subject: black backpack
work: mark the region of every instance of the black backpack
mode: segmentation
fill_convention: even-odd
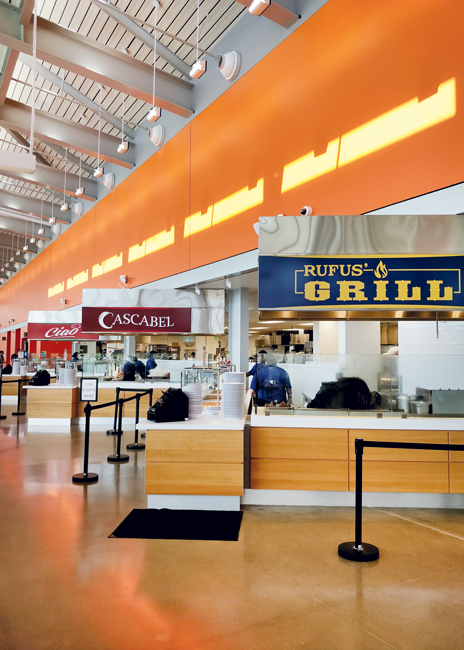
[[[50,384],[50,375],[48,371],[44,369],[39,369],[33,377],[29,380],[29,385],[36,386],[46,386]]]
[[[159,422],[185,421],[188,417],[188,406],[189,402],[188,397],[181,389],[175,389],[171,387],[164,391],[162,395],[149,409],[147,415],[147,419]]]
[[[7,364],[3,369],[2,373],[3,375],[8,374],[12,374],[12,368],[11,364]]]

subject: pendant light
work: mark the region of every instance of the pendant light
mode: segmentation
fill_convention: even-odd
[[[27,231],[28,221],[26,218],[26,232],[24,245],[22,250],[25,252],[29,251],[28,250],[27,237]]]
[[[101,121],[102,99],[101,95],[102,91],[102,86],[100,83],[99,90],[99,110],[98,133],[98,153],[97,168],[92,176],[99,178],[103,176],[104,170],[103,166],[100,166],[100,149],[101,127]]]
[[[68,210],[69,206],[66,200],[66,189],[67,167],[67,158],[68,150],[69,149],[65,148],[65,159],[64,178],[64,182],[63,199],[63,203],[61,207],[61,211],[65,212]]]
[[[50,216],[49,221],[50,224],[54,224],[56,223],[56,219],[53,214],[54,206],[54,195],[52,192],[51,214],[51,218]]]
[[[118,153],[123,154],[124,154],[128,151],[129,147],[129,143],[126,141],[124,141],[124,108],[125,98],[123,94],[122,109],[122,114],[121,121],[122,125],[121,127],[122,137],[121,142],[117,149]]]
[[[41,216],[40,214],[41,223],[40,227],[38,230],[38,235],[44,235],[45,231],[42,221],[43,217],[43,197],[42,195],[41,204]]]
[[[207,64],[206,60],[199,60],[199,26],[200,4],[200,0],[197,0],[197,17],[196,40],[196,61],[192,67],[190,71],[190,76],[196,79],[200,78],[206,71]]]
[[[18,244],[17,248],[16,255],[17,256],[21,255],[20,242],[20,237],[18,233]]]
[[[82,196],[84,193],[84,188],[81,184],[81,175],[82,171],[81,166],[82,153],[80,153],[79,168],[79,186],[75,192],[76,196]]]
[[[147,120],[151,122],[156,122],[160,118],[161,114],[161,108],[155,105],[156,89],[156,68],[157,46],[156,30],[157,22],[157,12],[159,5],[159,0],[154,0],[153,2],[155,9],[155,22],[154,24],[155,28],[153,32],[154,37],[153,54],[154,58],[153,69],[153,95],[152,108],[149,112],[147,116]]]
[[[34,233],[34,222],[32,219],[32,227],[31,231],[32,231],[31,237],[29,242],[30,244],[34,244],[36,243],[36,239]]]

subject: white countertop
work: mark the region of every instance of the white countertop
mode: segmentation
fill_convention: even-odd
[[[50,384],[48,385],[43,386],[35,385],[26,385],[25,388],[29,390],[38,389],[53,389],[51,390],[68,389],[79,388],[78,384],[72,386],[68,386],[57,384]]]
[[[149,381],[148,382],[130,381],[103,381],[100,377],[98,384],[99,389],[108,388],[134,389],[141,390],[147,390],[151,388],[156,389],[161,389],[165,390],[171,387],[176,388],[180,388],[180,382],[158,381],[153,382]]]
[[[291,415],[275,416],[251,415],[251,427],[258,427],[276,428],[343,429],[390,430],[417,430],[432,431],[436,430],[457,431],[464,430],[464,418],[411,417],[406,418],[396,417],[385,417],[381,418],[373,417],[332,416],[328,415],[312,416],[297,416]]]
[[[202,414],[199,418],[184,421],[160,423],[145,419],[140,420],[137,428],[144,431],[149,430],[176,430],[180,429],[187,430],[243,430],[245,423],[245,417],[236,420],[228,419],[223,419],[219,416],[209,416]]]

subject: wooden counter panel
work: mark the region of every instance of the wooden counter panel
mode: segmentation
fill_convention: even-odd
[[[145,395],[140,398],[139,418],[146,418],[149,405],[149,395]],[[136,410],[136,401],[135,399],[131,401],[124,404],[124,417],[131,417],[135,418]],[[125,398],[128,397],[132,397],[136,394],[133,392],[123,391],[125,392],[121,392],[121,397]],[[154,401],[156,398],[154,395]]]
[[[243,432],[231,430],[162,430],[154,431],[147,431],[146,446],[146,462],[225,463],[243,463]]]
[[[297,490],[313,490],[348,491],[348,461],[329,460],[279,459],[252,459],[251,464],[251,489]]]
[[[51,403],[27,403],[27,418],[45,418],[51,420],[58,418],[70,418],[77,417],[77,403],[70,403],[53,404]]]
[[[363,465],[363,491],[367,492],[432,493],[449,493],[449,487],[448,462],[418,462],[372,461],[364,460]],[[355,461],[350,461],[350,491],[355,491]]]
[[[98,401],[91,404],[102,404],[108,402],[115,401],[116,397],[116,388],[98,388]],[[115,405],[96,410],[91,413],[91,418],[114,417]],[[78,401],[78,417],[85,417],[84,408],[87,403]],[[124,415],[124,409],[123,411],[123,417]]]
[[[449,444],[455,444],[464,445],[464,431],[449,431]],[[456,451],[451,451],[450,449],[449,456],[449,460],[455,462],[464,462],[464,452]]]
[[[188,463],[182,463],[146,462],[146,475],[145,490],[146,494],[210,495],[229,496],[241,496],[243,492],[243,468],[242,464]]]
[[[448,431],[404,431],[390,430],[386,431],[376,430],[349,430],[349,454],[350,460],[355,460],[355,450],[354,446],[356,438],[361,438],[365,440],[374,440],[392,442],[403,442],[435,444],[448,444]],[[396,449],[366,448],[364,451],[364,461],[372,461],[379,460],[387,461],[448,461],[448,451]]]
[[[309,459],[348,460],[348,433],[346,429],[320,429],[253,427],[251,431],[251,458]]]
[[[45,388],[29,389],[28,392],[28,404],[69,404],[72,402],[77,402],[79,396],[77,388],[61,389]]]
[[[11,395],[17,396],[18,392],[18,383],[4,379],[2,383],[2,394],[4,395],[13,396]],[[25,386],[29,383],[27,381],[21,383],[21,395],[25,396],[27,393]]]
[[[464,463],[460,462],[450,462],[449,466],[450,478],[450,493],[456,493],[460,494],[464,493]],[[462,452],[454,452],[457,453],[464,453]]]

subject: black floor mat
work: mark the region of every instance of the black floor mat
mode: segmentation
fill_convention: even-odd
[[[196,540],[238,541],[243,511],[220,511],[152,509],[133,509],[130,513],[114,531],[109,537],[114,538],[170,539]]]

